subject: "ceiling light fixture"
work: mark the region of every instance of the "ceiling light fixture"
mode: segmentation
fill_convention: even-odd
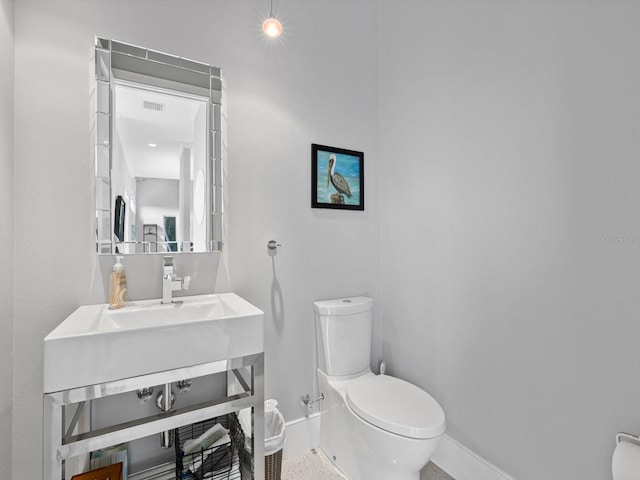
[[[262,25],[262,29],[265,35],[270,38],[276,38],[280,36],[283,29],[281,24],[275,17],[273,13],[273,0],[270,0],[270,5],[271,5],[269,17],[264,21]]]
[[[148,146],[153,148],[157,147],[157,144],[153,143],[149,143]]]

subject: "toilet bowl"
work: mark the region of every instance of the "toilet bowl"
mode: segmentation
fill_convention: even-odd
[[[445,430],[445,417],[441,407],[429,394],[418,387],[400,379],[385,375],[374,375],[369,368],[372,300],[366,297],[314,302],[318,334],[318,377],[320,390],[324,395],[321,406],[320,448],[331,461],[351,480],[419,480],[421,471],[434,453]]]

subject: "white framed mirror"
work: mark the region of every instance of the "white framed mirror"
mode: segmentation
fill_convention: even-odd
[[[112,40],[96,37],[95,50],[95,112],[96,244],[98,254],[112,254],[209,252],[222,250],[222,156],[222,81],[220,68],[206,64]]]

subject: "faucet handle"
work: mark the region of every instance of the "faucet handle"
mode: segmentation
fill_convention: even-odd
[[[183,290],[187,290],[189,289],[190,281],[190,276],[184,276],[182,280],[182,288]]]

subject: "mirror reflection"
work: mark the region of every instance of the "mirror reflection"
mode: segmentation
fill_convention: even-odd
[[[203,245],[206,240],[206,228],[203,215],[195,216],[195,206],[199,205],[199,211],[203,211],[204,188],[195,192],[196,175],[206,168],[206,118],[207,104],[205,99],[145,88],[138,85],[116,83],[114,91],[115,121],[111,186],[113,202],[121,195],[125,204],[124,227],[115,235],[123,242],[149,241],[151,251],[178,251],[178,245],[192,242],[196,245]]]
[[[220,250],[222,243],[221,227],[222,222],[221,95],[220,70],[211,66],[117,42],[97,38],[96,43],[96,188],[97,248],[101,254],[129,253],[203,252]]]

